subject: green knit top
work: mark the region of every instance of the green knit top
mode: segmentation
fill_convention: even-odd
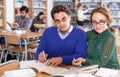
[[[112,68],[116,69],[120,69],[120,66],[117,58],[116,47],[116,40],[112,32],[108,29],[106,30],[102,33],[100,34],[97,33],[93,30],[87,32],[87,39],[88,43],[87,56],[85,65],[97,64],[101,67]]]

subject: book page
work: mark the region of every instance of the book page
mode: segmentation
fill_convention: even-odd
[[[45,65],[47,64],[43,63],[33,60],[29,60],[31,61],[21,61],[20,64],[20,68],[33,68],[39,71],[40,72],[44,72],[48,74],[52,74],[51,75],[61,71],[65,68],[51,66],[47,66]]]
[[[78,74],[77,73],[71,70],[65,69],[51,76],[54,77],[74,77]]]
[[[118,70],[111,69],[105,68],[100,68],[96,73],[95,75],[98,76],[107,77],[116,76],[118,72]]]
[[[4,75],[6,76],[4,77],[35,77],[36,75],[36,73],[31,69],[18,69],[20,70],[15,70],[5,71]]]
[[[90,70],[93,70],[93,72],[95,68],[95,71],[97,67],[98,69],[98,65],[91,65],[87,66],[76,66],[70,67],[70,69],[76,71],[78,73]]]
[[[93,75],[88,73],[80,73],[74,77],[97,77]]]
[[[6,22],[9,26],[13,28],[16,27],[16,28],[20,26],[19,25],[18,23],[12,23]]]

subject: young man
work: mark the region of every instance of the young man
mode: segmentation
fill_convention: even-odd
[[[56,66],[62,64],[72,64],[72,59],[75,58],[81,57],[84,58],[86,57],[86,51],[87,47],[86,42],[86,35],[84,31],[70,24],[71,18],[69,10],[65,6],[61,5],[57,5],[59,6],[56,6],[52,9],[51,14],[52,18],[53,18],[55,25],[46,29],[45,32],[44,32],[39,45],[36,53],[36,59],[41,62],[45,62],[48,58],[48,60],[46,64],[49,66]]]
[[[29,31],[29,29],[31,25],[32,20],[31,17],[28,16],[29,9],[27,8],[29,7],[23,6],[20,8],[20,16],[16,16],[15,18],[15,22],[16,24],[11,25],[11,27],[14,31],[16,29]],[[17,26],[18,23],[19,26]]]

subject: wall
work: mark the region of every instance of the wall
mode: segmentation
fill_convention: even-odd
[[[6,21],[10,23],[13,23],[14,21],[14,0],[6,0]],[[51,17],[51,10],[53,6],[53,1],[52,0],[48,0],[47,6],[48,12],[47,10],[48,14],[47,12],[48,19],[47,22],[48,20],[47,25],[48,23],[48,27],[51,26],[52,26],[53,22],[52,18]],[[9,30],[11,29],[9,27],[7,23],[6,25],[6,29]]]
[[[47,21],[49,21],[47,23],[49,28],[50,25],[51,27],[53,23],[53,21],[51,17],[51,10],[53,6],[53,0],[48,0],[48,4],[47,2],[48,6],[47,4],[48,9],[47,7],[48,11],[47,10],[48,14],[47,12],[48,19]]]
[[[13,23],[14,21],[14,0],[6,0],[6,22]],[[6,29],[10,31],[11,29],[7,23],[6,25]]]

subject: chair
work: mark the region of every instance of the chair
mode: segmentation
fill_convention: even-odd
[[[36,43],[32,43],[28,45],[28,52],[30,53],[30,57],[33,59],[35,59],[35,57],[34,57],[37,50],[37,48],[39,44],[38,42],[34,42]]]
[[[4,51],[7,50],[7,46],[4,44],[0,44],[0,54],[1,52],[0,59],[0,63],[1,63],[4,56]]]
[[[34,60],[34,54],[35,54],[40,41],[40,39],[41,37],[38,37],[37,37],[34,42],[28,45],[28,49],[29,47],[28,52],[30,52],[31,59],[32,57]],[[45,28],[41,28],[43,29],[39,29],[38,31],[39,35],[40,33],[41,35],[42,36],[42,35],[45,30]]]
[[[7,47],[5,43],[0,43],[0,63],[1,63],[5,53],[5,50],[7,50]],[[0,39],[2,41],[5,41],[3,40],[4,38],[5,37],[0,37],[3,39]]]
[[[0,65],[0,77],[4,75],[4,72],[10,70],[14,70],[19,69],[19,62],[15,60],[10,60],[12,61],[5,62],[1,64]]]
[[[28,57],[24,55],[28,54],[27,53],[27,44],[25,40],[24,39],[20,39],[20,35],[6,35],[5,38],[8,50],[8,53],[5,55],[7,56],[9,52],[10,53],[13,53],[11,54],[16,56],[18,61],[19,61],[21,55],[22,53],[22,61],[24,57]],[[7,58],[8,57],[6,57],[6,58]]]

